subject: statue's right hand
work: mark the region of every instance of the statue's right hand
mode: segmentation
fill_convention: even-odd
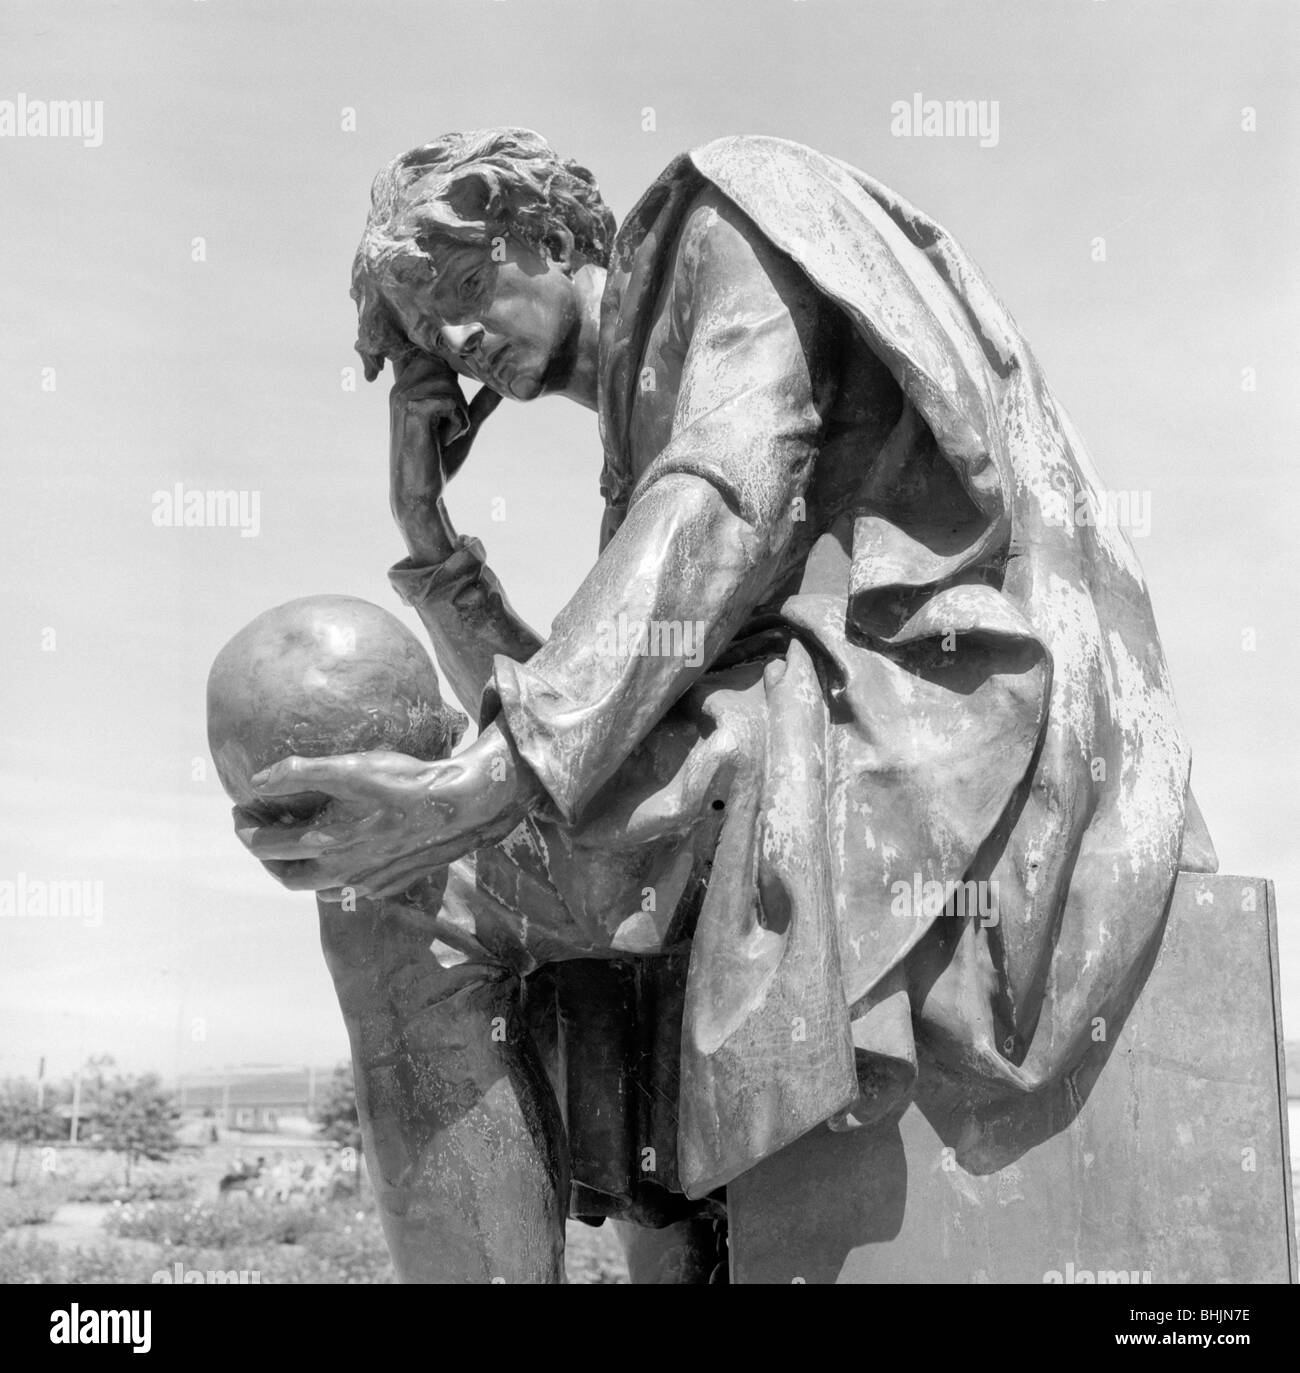
[[[470,402],[467,413],[467,426],[464,432],[451,441],[443,443],[443,469],[446,481],[450,481],[464,463],[484,421],[493,413],[503,398],[501,394],[486,386],[481,386]]]
[[[394,365],[398,376],[390,394],[390,501],[393,514],[413,559],[432,565],[445,560],[456,549],[455,534],[441,499],[447,482],[463,464],[482,423],[501,400],[498,394],[482,387],[467,407],[454,372],[441,359],[415,352]]]
[[[401,357],[393,359],[395,379],[390,392],[390,413],[393,420],[425,425],[431,436],[445,446],[462,435],[469,426],[468,408],[460,388],[458,375],[443,358],[414,349]]]
[[[468,413],[455,373],[442,361],[425,354],[415,353],[393,363],[397,377],[390,394],[390,508],[412,558],[420,562],[435,564],[448,558],[455,548],[454,537],[440,499],[447,480],[444,468],[444,442],[462,434],[469,424]]]

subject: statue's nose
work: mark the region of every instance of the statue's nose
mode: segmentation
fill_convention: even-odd
[[[479,323],[458,325],[443,325],[438,332],[445,348],[454,353],[462,356],[478,347],[485,331]]]

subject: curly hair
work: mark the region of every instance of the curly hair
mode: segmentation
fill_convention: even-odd
[[[375,380],[388,357],[398,358],[414,347],[391,305],[393,294],[431,285],[446,251],[458,245],[487,243],[496,235],[508,235],[539,250],[558,225],[572,233],[577,250],[598,266],[608,265],[615,229],[614,217],[602,199],[591,171],[573,161],[561,159],[541,135],[518,127],[448,134],[392,160],[374,179],[368,221],[353,263],[351,295],[358,308],[357,350],[363,359],[367,380]]]

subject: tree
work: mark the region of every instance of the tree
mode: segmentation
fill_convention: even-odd
[[[355,1161],[358,1195],[362,1180],[362,1142],[352,1065],[344,1062],[337,1067],[332,1077],[327,1095],[316,1111],[316,1119],[322,1135],[352,1153],[352,1157]]]
[[[138,1077],[117,1077],[101,1095],[96,1114],[97,1141],[101,1147],[121,1152],[125,1157],[125,1184],[130,1187],[132,1167],[139,1157],[162,1162],[181,1146],[175,1131],[180,1112],[175,1109],[171,1095],[164,1090],[156,1074],[148,1074]]]
[[[37,1087],[32,1083],[19,1079],[9,1079],[0,1084],[0,1137],[12,1142],[14,1149],[9,1184],[16,1187],[22,1146],[61,1137],[62,1124],[55,1110],[41,1103]]]
[[[322,1135],[340,1146],[360,1152],[362,1144],[354,1081],[351,1063],[343,1063],[336,1068],[330,1082],[328,1093],[316,1112],[316,1119]]]
[[[87,1116],[95,1114],[104,1095],[106,1082],[106,1070],[117,1066],[113,1056],[108,1054],[92,1055],[88,1059],[82,1072],[83,1108]]]

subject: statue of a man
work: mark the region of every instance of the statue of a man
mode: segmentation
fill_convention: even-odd
[[[475,956],[519,975],[622,959],[652,982],[658,958],[688,967],[667,1066],[656,1051],[654,996],[578,991],[567,1005],[593,1017],[570,1047],[641,1025],[640,1094],[668,1098],[676,1158],[653,1173],[673,1196],[702,1198],[813,1127],[863,1125],[900,1106],[916,1079],[919,1051],[995,1095],[1027,1094],[1076,1070],[1096,1046],[1096,1024],[1122,1018],[1157,946],[1177,867],[1214,865],[1188,786],[1190,767],[1143,578],[1078,437],[1012,320],[972,262],[937,224],[861,172],[802,146],[768,137],[728,137],[673,160],[617,231],[588,172],[524,129],[449,135],[398,158],[378,176],[353,279],[368,377],[393,361],[393,506],[411,553],[391,579],[428,628],[445,675],[481,724],[479,739],[452,759],[430,765],[392,753],[284,761],[260,779],[264,795],[314,790],[336,798],[322,819],[293,829],[255,828],[245,841],[288,887],[388,899],[444,864],[477,851]],[[441,489],[499,397],[526,400],[563,394],[599,414],[606,509],[599,559],[542,641],[514,616],[476,541],[452,530]],[[580,1196],[635,1197],[643,1129],[619,1126],[604,1180]],[[453,373],[483,386],[466,408]]]

